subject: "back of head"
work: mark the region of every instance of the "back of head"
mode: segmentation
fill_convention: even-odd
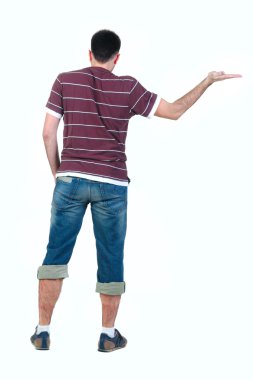
[[[91,43],[91,50],[94,56],[94,57],[98,62],[105,63],[109,61],[112,58],[119,52],[121,45],[121,41],[117,34],[112,31],[104,29],[97,32],[92,36]]]

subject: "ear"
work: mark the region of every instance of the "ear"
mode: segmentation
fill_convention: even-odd
[[[120,56],[119,52],[116,56],[115,61],[114,59],[114,64],[116,64]]]
[[[92,60],[92,53],[90,49],[89,51],[89,57],[90,63]]]

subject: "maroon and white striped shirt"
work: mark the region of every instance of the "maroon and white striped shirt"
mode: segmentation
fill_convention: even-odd
[[[59,118],[63,117],[64,122],[63,137],[63,147],[60,166],[57,171],[56,176],[75,176],[120,185],[127,186],[129,181],[127,173],[125,147],[129,120],[135,115],[141,115],[150,119],[154,114],[160,101],[158,95],[147,90],[134,78],[130,76],[117,76],[105,68],[92,66],[82,69],[59,74],[54,83],[46,107],[47,112]]]

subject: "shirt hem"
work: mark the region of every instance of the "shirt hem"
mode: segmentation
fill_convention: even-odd
[[[155,113],[157,109],[161,99],[162,99],[162,97],[157,95],[157,98],[148,116],[146,117],[149,119],[153,118]]]
[[[96,181],[101,182],[109,183],[122,186],[128,186],[128,182],[122,181],[118,181],[110,178],[106,178],[101,176],[91,175],[86,174],[77,172],[65,171],[67,172],[57,172],[56,174],[56,178],[62,176],[73,176],[77,177],[84,178]]]
[[[54,116],[60,119],[62,118],[62,115],[54,111],[47,107],[46,108],[46,112],[52,115],[53,116]]]

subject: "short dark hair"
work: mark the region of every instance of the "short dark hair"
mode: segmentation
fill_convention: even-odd
[[[96,60],[102,63],[105,63],[110,60],[113,56],[119,52],[121,45],[121,41],[118,35],[112,31],[104,29],[97,32],[92,36],[91,43],[91,50]]]

